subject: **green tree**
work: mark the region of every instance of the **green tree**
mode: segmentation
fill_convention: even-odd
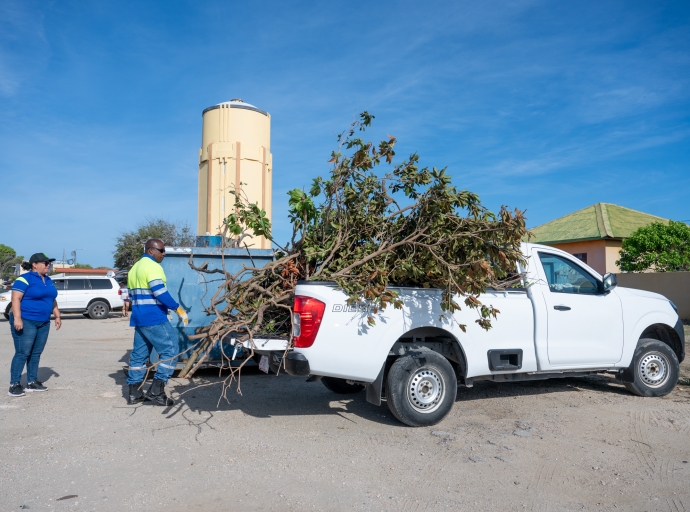
[[[0,277],[11,271],[14,266],[22,262],[24,256],[17,256],[16,251],[12,248],[4,244],[0,244]]]
[[[160,239],[168,246],[174,246],[189,247],[194,245],[195,238],[188,224],[179,225],[162,219],[148,219],[145,223],[141,224],[133,231],[121,233],[117,239],[114,254],[114,266],[121,270],[128,270],[143,254],[145,241],[154,237]]]
[[[631,272],[640,272],[648,270],[653,270],[658,272],[683,271],[690,271],[690,226],[682,222],[671,221],[667,224],[656,222],[638,229],[628,238],[623,241],[619,259],[616,263],[622,271]]]
[[[79,269],[93,269],[93,268],[90,264],[78,263],[74,265],[74,268]]]

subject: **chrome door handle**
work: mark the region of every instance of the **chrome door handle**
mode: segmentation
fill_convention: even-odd
[[[554,308],[555,310],[562,311],[567,311],[571,310],[571,308],[567,306],[561,305],[555,305]]]

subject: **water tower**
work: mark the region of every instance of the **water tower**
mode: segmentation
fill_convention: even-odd
[[[258,204],[272,221],[272,156],[270,150],[270,117],[267,113],[237,98],[205,109],[202,113],[202,144],[199,153],[198,223],[197,228],[198,235],[215,235],[221,233],[224,219],[233,211],[234,196],[228,192],[236,190],[247,196],[250,202]],[[247,238],[243,240],[253,249],[271,249],[270,242],[263,237]]]

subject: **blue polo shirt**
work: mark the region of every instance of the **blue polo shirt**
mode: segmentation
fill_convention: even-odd
[[[53,305],[58,293],[50,277],[46,276],[42,279],[37,272],[32,271],[23,274],[14,281],[12,289],[23,293],[20,305],[22,319],[31,320],[41,322],[49,321],[53,309]]]

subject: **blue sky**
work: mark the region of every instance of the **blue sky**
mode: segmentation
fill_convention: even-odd
[[[286,191],[328,171],[326,162],[338,133],[362,110],[377,116],[370,137],[376,141],[389,133],[398,137],[397,157],[418,151],[423,165],[448,167],[456,186],[477,192],[491,210],[504,205],[526,209],[530,228],[602,200],[676,220],[690,220],[690,3],[682,1],[570,2],[547,1],[399,2],[250,2],[146,1],[116,2],[3,0],[0,4],[0,240],[26,256],[40,250],[55,256],[79,248],[79,261],[110,266],[116,236],[155,216],[196,225],[197,171],[202,109],[237,96],[271,113],[274,172],[274,223],[279,240],[288,238]]]

